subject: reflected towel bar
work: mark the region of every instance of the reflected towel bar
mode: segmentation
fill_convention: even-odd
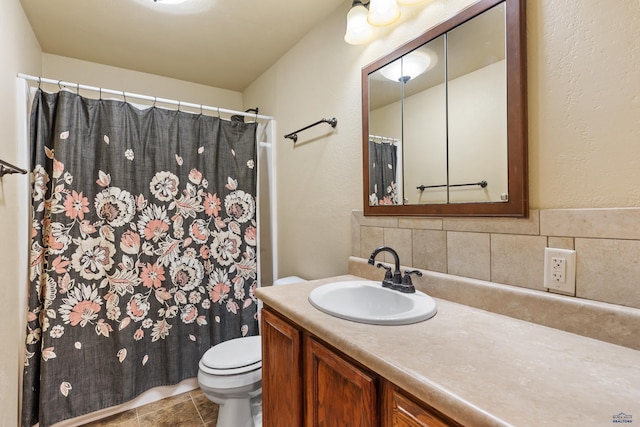
[[[28,172],[27,170],[20,168],[2,160],[0,160],[0,177],[1,177],[7,174],[15,174],[13,173],[27,174]]]
[[[473,186],[479,186],[483,188],[487,187],[488,183],[484,180],[476,183],[458,184],[453,184],[449,185],[445,184],[441,185],[433,185],[429,186],[421,185],[416,187],[418,190],[423,191],[426,189],[430,188],[451,187]]]
[[[292,139],[294,143],[297,142],[297,133],[305,130],[315,126],[322,123],[326,123],[330,124],[332,128],[335,128],[337,124],[337,118],[325,119],[324,118],[312,124],[293,132],[288,134],[283,137],[287,138]]]

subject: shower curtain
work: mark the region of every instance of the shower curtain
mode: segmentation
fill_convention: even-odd
[[[252,292],[257,285],[256,158],[256,124],[156,108],[142,110],[122,101],[88,99],[66,91],[50,94],[37,90],[31,114],[32,170],[32,221],[28,321],[24,375],[22,426],[30,426],[38,422],[43,426],[126,402],[152,387],[174,384],[197,375],[200,356],[213,345],[233,338],[258,334],[256,301]]]
[[[376,143],[370,139],[369,144],[370,177],[369,178],[369,202],[371,206],[380,205],[398,205],[396,172],[397,168],[397,146],[387,143]]]

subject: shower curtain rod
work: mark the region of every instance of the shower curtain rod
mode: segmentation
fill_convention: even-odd
[[[178,110],[182,107],[187,107],[196,109],[213,111],[214,112],[235,115],[264,120],[273,120],[275,117],[261,115],[240,111],[226,109],[222,108],[203,105],[145,95],[138,94],[91,86],[75,83],[34,76],[19,73],[18,77],[26,80],[38,82],[39,86],[42,83],[57,84],[60,88],[65,87],[69,89],[86,90],[102,93],[112,94],[124,97],[126,102],[126,98],[134,98],[148,101],[159,102],[178,106]]]
[[[381,141],[379,142],[391,142],[395,143],[399,142],[399,139],[390,137],[374,135],[370,134],[369,137],[371,139],[377,139]]]

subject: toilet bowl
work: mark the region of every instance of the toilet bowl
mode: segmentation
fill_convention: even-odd
[[[198,383],[203,393],[210,400],[219,405],[217,427],[255,427],[251,411],[251,399],[261,395],[261,336],[253,336],[229,340],[214,346],[205,353],[199,362]]]
[[[261,393],[262,360],[261,355],[261,336],[252,336],[229,340],[216,345],[211,348],[204,354],[199,363],[198,382],[203,394],[210,400],[220,405],[216,427],[260,427],[260,422],[256,425],[252,411],[252,402],[260,401]],[[296,283],[306,281],[296,276],[275,280],[273,286]]]

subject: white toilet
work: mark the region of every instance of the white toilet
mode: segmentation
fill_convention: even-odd
[[[261,412],[257,418],[259,422],[254,422],[254,414],[252,414],[252,402],[261,401],[261,377],[262,373],[261,346],[261,336],[252,336],[229,340],[216,345],[211,348],[204,354],[199,363],[198,382],[203,393],[210,400],[220,405],[216,427],[260,427]],[[293,283],[304,282],[305,280],[295,276],[275,280],[274,286]]]

